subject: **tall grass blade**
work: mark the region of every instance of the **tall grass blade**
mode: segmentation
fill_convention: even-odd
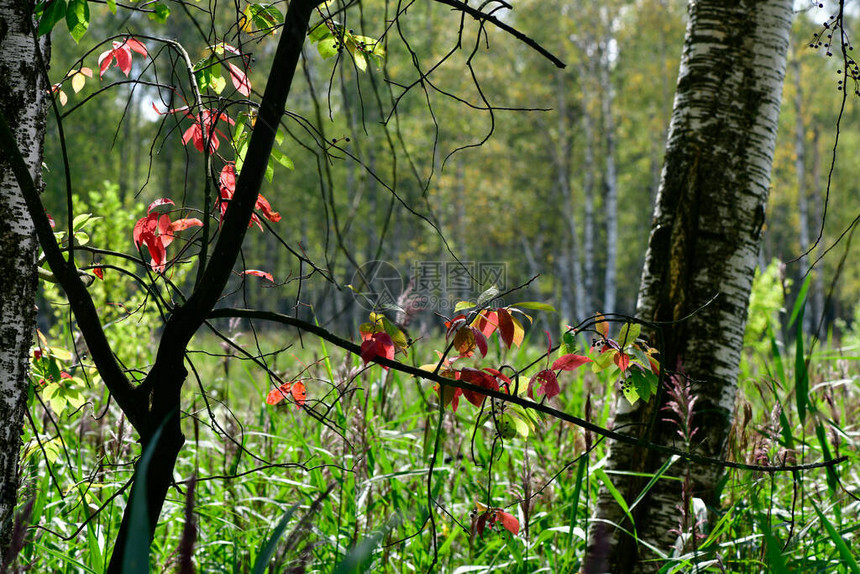
[[[808,401],[808,385],[809,383],[807,366],[804,354],[803,329],[803,323],[804,305],[801,303],[796,329],[795,378],[795,390],[797,407],[801,425],[805,422]]]
[[[631,511],[642,501],[650,490],[668,469],[673,464],[680,458],[678,455],[672,455],[653,476],[630,506],[629,509]]]
[[[860,574],[860,568],[852,552],[848,547],[843,538],[828,519],[824,513],[819,509],[814,500],[810,499],[813,507],[828,535],[834,543],[842,559],[843,564],[848,566],[852,574]]]
[[[130,530],[124,549],[122,570],[123,574],[149,574],[150,545],[149,534],[149,519],[147,505],[147,472],[165,424],[167,417],[155,431],[150,442],[144,450],[137,469],[133,489],[132,504],[130,518]]]
[[[595,471],[595,475],[603,482],[610,494],[625,514],[628,519],[629,519],[633,529],[634,538],[638,538],[636,531],[635,523],[629,507],[621,494],[614,485],[609,477],[604,470],[599,469]]]
[[[253,574],[263,574],[267,571],[269,563],[274,555],[278,542],[285,532],[287,524],[292,517],[299,505],[292,505],[286,512],[257,556],[252,570]]]
[[[383,528],[360,541],[355,546],[351,548],[345,557],[336,567],[333,574],[357,574],[369,571],[370,559],[372,555],[384,537],[396,524],[400,518],[396,515],[391,517]]]

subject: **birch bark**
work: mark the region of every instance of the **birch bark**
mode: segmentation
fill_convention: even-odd
[[[637,305],[637,315],[644,320],[674,322],[662,329],[664,366],[685,373],[698,400],[694,422],[699,429],[700,454],[721,457],[731,420],[749,296],[760,243],[771,172],[792,15],[792,0],[692,0],[661,181]],[[640,545],[616,526],[632,531],[621,509],[605,489],[600,492],[584,572],[646,572],[660,568],[661,561],[644,561],[671,552],[680,516],[677,506],[680,498],[677,483],[661,480],[652,490],[648,500],[640,504],[634,517]],[[652,473],[662,464],[661,456],[613,443],[605,469],[625,499],[632,502],[647,481],[631,475],[628,471]],[[660,396],[649,405],[630,408],[619,399],[614,428],[662,443],[671,442],[675,429],[660,421]],[[716,506],[721,468],[692,466],[694,496]]]
[[[0,532],[0,556],[4,555],[9,542],[18,486],[18,461],[27,395],[29,354],[35,324],[36,256],[37,242],[33,225],[6,153],[0,152],[0,277],[0,398]],[[41,169],[45,124],[46,86],[38,72],[36,50],[40,48],[46,61],[49,42],[45,39],[38,48],[32,36],[29,5],[25,2],[1,2],[0,7],[0,90],[0,111],[10,126],[34,180],[41,187]]]

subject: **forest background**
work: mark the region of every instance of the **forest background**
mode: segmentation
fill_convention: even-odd
[[[488,29],[487,42],[493,46],[475,67],[489,106],[534,111],[475,110],[438,92],[413,89],[397,102],[397,116],[387,116],[374,99],[391,97],[384,81],[408,83],[412,66],[408,52],[388,54],[385,75],[371,64],[366,73],[350,65],[334,70],[308,44],[306,76],[299,80],[291,108],[297,137],[305,121],[345,151],[326,159],[288,134],[280,148],[299,169],[292,173],[276,163],[273,183],[263,191],[276,209],[302,210],[301,227],[280,231],[328,269],[341,285],[357,285],[355,269],[383,260],[387,274],[400,279],[393,287],[374,284],[371,292],[399,296],[411,277],[428,310],[451,315],[453,304],[493,285],[508,289],[540,274],[522,297],[553,302],[565,324],[601,311],[633,314],[661,166],[685,24],[685,2],[643,0],[595,6],[590,2],[520,7],[516,14],[517,26],[540,32],[540,37],[568,66],[562,71],[524,46]],[[760,265],[763,269],[775,261],[790,305],[796,284],[816,258],[848,227],[860,207],[860,191],[849,160],[830,168],[841,95],[837,88],[839,64],[811,45],[826,11],[813,6],[803,8],[794,26]],[[74,188],[86,202],[89,194],[115,185],[123,211],[143,215],[144,206],[159,197],[182,197],[187,204],[202,203],[189,179],[200,171],[201,156],[184,147],[171,124],[153,112],[152,104],[164,110],[159,94],[129,83],[99,95],[99,105],[67,106],[67,145],[77,160]],[[808,330],[823,319],[821,335],[840,319],[851,324],[860,298],[860,267],[847,264],[837,276],[838,256],[824,257],[815,267],[807,319]],[[404,25],[413,50],[427,63],[442,57],[458,33],[447,24],[445,7],[431,4],[412,7]],[[309,281],[302,297],[334,331],[344,332],[362,320],[369,302],[349,289]],[[116,27],[116,19],[94,12],[90,29],[77,48],[68,34],[54,34],[53,81],[61,81],[78,55]],[[246,268],[264,269],[280,279],[297,276],[285,252],[272,261],[266,255],[279,252],[272,234],[252,233],[246,241]],[[61,150],[55,130],[46,137],[46,206],[50,213],[62,213],[65,197]],[[480,102],[481,97],[462,65],[467,52],[439,70],[438,84],[466,100]],[[167,37],[199,38],[181,12],[161,26],[140,16],[134,27]],[[248,290],[247,304],[292,313],[296,300],[277,288]],[[854,125],[857,106],[848,105],[842,118],[841,153],[849,159],[860,144]],[[261,43],[253,55],[250,82],[267,70],[273,44]],[[373,178],[376,172],[395,185],[396,197]],[[433,324],[432,313],[422,313],[418,332]],[[822,237],[808,257],[785,265],[812,247],[820,231]],[[346,153],[361,159],[369,170],[347,159]],[[112,218],[89,201],[94,215]],[[453,254],[473,272],[466,277]],[[833,192],[824,212],[828,181]],[[207,44],[201,37],[196,44],[202,55]],[[187,48],[195,61],[193,40]]]
[[[347,58],[333,68],[310,43],[290,103],[290,119],[279,145],[279,159],[261,193],[297,227],[278,227],[279,234],[338,282],[306,281],[312,269],[297,265],[272,233],[249,232],[243,251],[243,266],[273,274],[273,284],[238,278],[225,303],[270,309],[318,321],[334,333],[353,334],[382,295],[399,296],[413,277],[412,298],[401,299],[412,338],[429,340],[440,335],[438,314],[451,316],[456,300],[474,298],[493,284],[501,290],[528,283],[515,299],[550,302],[560,313],[537,314],[539,325],[552,331],[598,312],[633,313],[670,116],[686,10],[683,2],[645,1],[630,3],[519,3],[512,19],[568,64],[560,71],[523,45],[490,28],[474,50],[473,72],[480,80],[480,92],[464,66],[471,51],[457,52],[433,79],[463,101],[439,91],[412,89],[400,100],[398,88],[415,80],[414,59],[431,62],[441,59],[458,36],[445,7],[429,3],[412,6],[401,27],[406,49],[388,51],[384,70],[372,59],[364,71]],[[139,14],[119,18],[94,10],[88,33],[76,47],[66,33],[53,35],[52,82],[63,82],[65,140],[73,158],[77,213],[89,212],[103,219],[87,224],[94,243],[133,253],[131,229],[151,201],[166,196],[187,207],[204,204],[196,178],[204,169],[200,154],[181,142],[182,115],[163,113],[183,103],[162,90],[120,80],[105,92],[88,82],[79,94],[65,75],[80,55],[110,34],[132,29],[137,36],[180,37],[195,61],[211,40],[177,9],[163,24]],[[802,5],[794,27],[760,266],[769,270],[758,282],[751,305],[750,348],[760,351],[769,320],[782,340],[789,340],[787,315],[808,265],[848,229],[860,205],[851,161],[831,163],[837,119],[841,114],[840,157],[851,159],[858,144],[853,101],[843,111],[839,67],[822,49],[810,49],[828,12],[813,5]],[[860,277],[851,257],[841,258],[851,238],[813,270],[804,330],[830,338],[828,349],[854,337]],[[95,284],[106,324],[126,336],[121,352],[145,363],[152,351],[151,322],[125,316],[140,304],[107,269],[104,283]],[[339,556],[376,527],[388,528],[370,490],[341,477],[337,515],[319,521],[338,524],[331,555]],[[227,355],[204,374],[216,378],[210,396],[244,414],[213,422],[213,437],[246,436],[234,426],[248,420],[245,404],[261,404],[269,388],[249,374],[241,385]],[[44,203],[51,214],[64,212],[66,187],[56,125],[48,123]],[[85,354],[68,328],[66,308],[55,290],[48,285],[40,298],[40,326],[50,339]],[[364,412],[357,417],[347,401],[338,405],[338,423],[365,434],[374,415],[390,421],[393,410],[378,382],[367,382]],[[241,468],[242,451],[224,439],[227,457],[220,462],[181,459],[177,472],[209,470],[222,463],[227,476]],[[94,570],[110,532],[110,510],[98,528],[87,529],[86,561]],[[250,84],[262,84],[273,46],[262,41],[252,49]],[[300,343],[292,334],[252,332],[259,352]],[[226,555],[209,536],[199,561],[217,564]],[[236,537],[258,511],[253,494],[230,535]],[[363,14],[354,21],[359,33],[378,37],[380,22]],[[55,414],[67,417],[80,398],[69,395],[67,403],[48,401]],[[166,538],[153,559],[170,565],[174,539]],[[234,571],[242,571],[255,555],[244,555],[232,541]],[[265,422],[271,411],[258,412],[263,436],[288,422]],[[303,130],[320,134],[325,150],[304,145]],[[52,481],[70,480],[83,470],[70,462]],[[378,480],[359,456],[367,484],[398,475],[392,467]],[[369,287],[357,281],[357,268],[380,279]],[[515,544],[506,540],[506,552],[526,571]],[[428,558],[394,540],[417,565]],[[579,514],[579,485],[571,502],[568,492],[558,493]],[[58,460],[55,439],[37,448]],[[821,239],[806,260],[790,262],[815,243],[821,225]],[[133,76],[148,71],[149,60],[134,60]],[[178,265],[170,277],[178,283],[191,280]],[[295,348],[301,364],[319,366],[316,355],[311,359]],[[96,432],[111,432],[122,455],[124,436],[97,426]],[[318,428],[318,450],[334,441]],[[89,490],[80,497],[94,508],[100,500]],[[322,492],[327,470],[310,479]],[[747,358],[744,377],[763,366]],[[376,392],[382,403],[369,409],[366,396]],[[416,427],[404,424],[387,432],[416,433]],[[52,434],[47,406],[40,430]],[[602,423],[609,415],[608,401],[598,403]],[[567,399],[574,412],[583,408],[581,397]],[[29,472],[48,480],[31,458]],[[344,501],[347,491],[372,497]],[[206,340],[196,353],[214,353]],[[235,13],[225,9],[224,24],[235,20]],[[420,475],[427,469],[411,468],[405,476]],[[69,528],[58,511],[52,521]],[[424,417],[406,408],[402,417]],[[378,560],[396,562],[386,550]],[[42,500],[42,509],[63,504]],[[580,381],[591,396],[593,382]],[[574,535],[575,517],[564,534]],[[266,435],[261,448],[274,448]],[[31,439],[26,454],[37,452]],[[57,215],[58,229],[68,225]]]

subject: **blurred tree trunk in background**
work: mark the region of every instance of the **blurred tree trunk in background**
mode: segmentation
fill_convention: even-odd
[[[661,354],[664,368],[679,371],[698,398],[693,423],[699,430],[695,440],[698,454],[722,458],[733,409],[750,291],[759,250],[770,179],[792,16],[792,0],[734,1],[692,1],[659,191],[640,289],[636,315],[646,321],[663,321]],[[660,565],[646,560],[656,556],[614,525],[633,531],[622,510],[605,488],[601,489],[584,572],[644,572]],[[662,552],[671,553],[680,519],[678,482],[660,480],[634,513],[637,536]],[[606,470],[625,500],[632,502],[649,480],[632,473],[655,473],[665,458],[637,447],[612,443]],[[654,401],[631,408],[619,394],[614,428],[658,443],[671,444],[676,430],[658,410],[666,402],[664,391]],[[718,505],[721,467],[691,465],[693,496],[710,505]],[[680,464],[671,473],[679,474]]]
[[[0,403],[0,560],[5,554],[10,538],[17,491],[18,460],[21,443],[21,434],[27,401],[29,354],[35,323],[35,294],[37,283],[36,261],[37,243],[34,228],[10,164],[8,150],[0,150],[0,294],[0,395],[3,399]],[[36,185],[41,187],[42,154],[45,130],[45,105],[47,101],[47,87],[37,65],[37,49],[41,49],[43,56],[47,62],[49,44],[46,37],[37,45],[33,37],[30,8],[26,2],[2,2],[0,6],[0,111],[11,129]]]
[[[615,143],[616,139],[614,117],[614,94],[611,71],[613,50],[617,51],[613,35],[614,15],[604,5],[599,13],[603,34],[600,44],[598,60],[602,93],[601,101],[603,125],[603,135],[605,143],[604,213],[606,220],[606,263],[604,281],[604,294],[602,310],[609,313],[616,312],[616,270],[618,239],[618,193]]]

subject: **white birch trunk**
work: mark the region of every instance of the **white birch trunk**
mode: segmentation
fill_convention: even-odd
[[[721,0],[692,0],[660,187],[640,289],[637,313],[644,320],[681,321],[664,329],[663,361],[667,368],[681,370],[691,379],[693,393],[699,397],[694,420],[701,454],[720,457],[731,421],[749,296],[758,253],[770,179],[792,15],[792,0],[731,1]],[[631,529],[619,507],[604,488],[599,495],[596,520],[590,534],[585,572],[645,572],[658,569],[662,563],[641,561],[656,555],[609,524],[618,524]],[[650,497],[637,507],[636,528],[640,538],[669,555],[675,536],[668,531],[678,527],[680,494],[677,484],[659,480]],[[613,442],[606,469],[627,502],[636,498],[647,480],[611,473],[616,470],[654,472],[662,462],[660,456]],[[666,414],[653,412],[660,406],[653,398],[649,407],[625,408],[620,399],[614,427],[659,442],[671,442],[675,428],[659,420]],[[716,487],[722,469],[712,466],[691,466],[694,495],[716,506]]]
[[[35,319],[34,299],[37,280],[35,263],[37,243],[33,225],[7,156],[0,151],[0,286],[0,556],[5,555],[11,533],[18,483],[18,461],[27,395],[29,351],[33,338]],[[0,111],[12,129],[35,182],[40,186],[46,92],[46,86],[37,71],[36,47],[31,30],[29,3],[23,2],[0,2]],[[47,41],[43,41],[42,51],[47,60]]]

